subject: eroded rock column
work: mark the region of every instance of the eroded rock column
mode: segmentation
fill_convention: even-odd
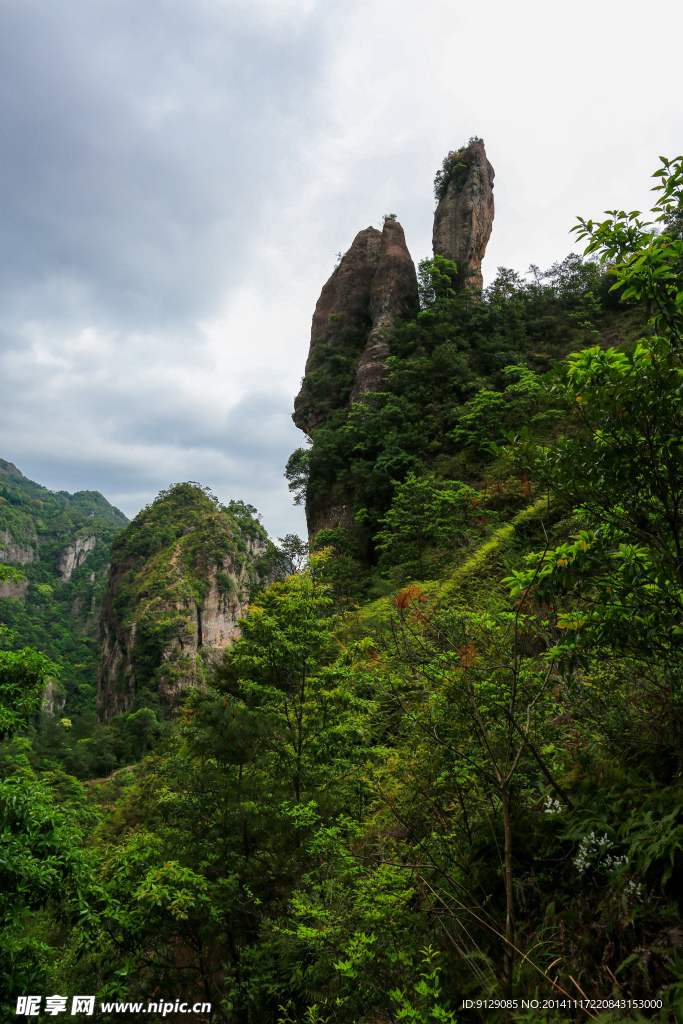
[[[398,220],[386,218],[382,232],[378,263],[372,282],[369,300],[369,313],[372,320],[372,327],[363,353],[357,367],[350,403],[362,402],[364,397],[381,389],[383,376],[389,352],[389,340],[398,318],[405,315],[418,305],[418,289],[415,268],[406,244],[403,230]]]
[[[382,234],[377,228],[369,227],[357,233],[351,246],[322,289],[312,320],[311,338],[305,374],[309,379],[315,374],[317,362],[323,347],[342,344],[342,331],[347,338],[351,332],[358,332],[359,336],[369,331],[371,326],[369,307],[371,288],[379,260]],[[309,435],[325,421],[324,410],[318,407],[308,387],[304,384],[295,400],[293,418],[295,425]]]
[[[443,256],[457,264],[463,277],[463,283],[469,287],[481,290],[483,283],[481,265],[491,233],[494,214],[493,183],[494,171],[486,155],[483,141],[477,140],[457,152],[451,153],[447,159],[450,170],[447,186],[434,214],[433,239],[433,254]]]

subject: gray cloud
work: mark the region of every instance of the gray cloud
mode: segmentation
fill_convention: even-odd
[[[170,2],[69,2],[55,5],[28,2],[3,4],[0,58],[3,104],[0,144],[1,300],[22,318],[28,312],[70,317],[85,307],[133,328],[202,315],[228,277],[234,281],[242,276],[262,193],[272,186],[274,162],[296,159],[296,134],[313,115],[310,84],[316,73],[318,47],[313,26],[304,19],[295,31],[264,32],[263,25],[239,16],[225,17],[225,5]]]
[[[282,388],[248,399],[245,394],[229,407],[211,381],[209,401],[201,402],[202,372],[212,373],[200,319],[219,314],[226,294],[249,278],[264,195],[278,186],[274,169],[296,165],[298,140],[316,113],[312,87],[323,51],[314,19],[269,11],[241,4],[162,2],[66,2],[56,7],[30,2],[0,4],[0,85],[3,113],[0,131],[0,369],[4,383],[0,424],[8,456],[52,486],[96,487],[120,499],[129,514],[156,488],[200,470],[215,477],[218,491],[241,483],[278,494],[287,524],[301,525],[300,512],[291,513],[282,478],[283,460],[300,437],[287,419],[292,399]],[[262,431],[279,420],[271,443]]]

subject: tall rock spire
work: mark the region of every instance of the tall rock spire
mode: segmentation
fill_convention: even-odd
[[[418,304],[418,289],[415,268],[406,244],[403,230],[399,222],[393,217],[386,217],[381,238],[378,264],[372,282],[369,300],[369,313],[372,320],[372,327],[363,353],[357,367],[349,403],[362,402],[364,396],[380,389],[387,358],[389,354],[389,340],[398,317],[404,316]]]
[[[407,248],[402,227],[393,215],[385,218],[382,233],[372,226],[360,231],[322,290],[313,316],[309,354],[301,389],[295,400],[293,418],[297,427],[312,436],[331,417],[355,402],[363,403],[367,396],[381,389],[389,348],[389,341],[398,317],[405,316],[419,302],[415,268]],[[354,532],[354,495],[347,485],[336,483],[329,487],[326,496],[307,497],[306,511],[310,542],[322,528],[342,527]]]
[[[459,151],[449,153],[436,180],[436,190],[439,201],[434,217],[433,238],[433,254],[443,256],[457,264],[465,282],[471,287],[478,289],[483,287],[481,264],[491,232],[494,215],[493,183],[494,171],[486,156],[483,140],[476,139]]]
[[[364,396],[379,389],[389,351],[388,342],[398,317],[406,315],[411,308],[417,306],[418,292],[415,268],[406,245],[403,229],[394,216],[385,218],[383,231],[369,226],[357,234],[350,248],[321,291],[312,320],[311,339],[304,380],[295,400],[293,418],[295,424],[309,435],[323,424],[334,403],[336,407],[363,401]],[[352,373],[345,386],[340,378],[338,393],[331,394],[325,382],[326,370],[336,358],[338,366],[340,359],[351,359]]]
[[[349,346],[348,339],[360,339],[360,346],[364,344],[372,324],[368,308],[373,279],[378,265],[382,235],[378,229],[369,226],[356,235],[350,248],[323,287],[313,315],[309,353],[302,387],[294,402],[293,420],[297,427],[309,434],[325,421],[325,412],[315,394],[315,376],[326,356],[334,347],[340,350]]]

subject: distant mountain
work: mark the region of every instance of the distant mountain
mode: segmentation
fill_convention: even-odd
[[[21,568],[27,579],[16,585],[0,585],[0,622],[13,629],[12,648],[32,646],[46,653],[62,667],[61,679],[48,698],[65,715],[74,716],[95,708],[96,683],[100,649],[99,632],[99,615],[108,575],[110,546],[114,537],[129,521],[97,491],[54,492],[28,479],[10,462],[0,459],[0,561]]]

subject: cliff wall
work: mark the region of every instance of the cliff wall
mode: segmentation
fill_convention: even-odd
[[[323,287],[313,315],[309,351],[302,388],[295,400],[293,418],[295,425],[309,435],[325,422],[331,397],[333,404],[346,404],[349,395],[330,395],[326,386],[331,362],[339,370],[340,356],[351,361],[354,367],[365,345],[372,323],[369,306],[372,283],[379,260],[382,232],[369,226],[357,234],[348,250]]]
[[[382,231],[369,227],[359,232],[322,290],[313,317],[308,359],[300,393],[295,399],[293,418],[296,425],[310,436],[331,419],[345,414],[351,404],[367,402],[369,395],[381,390],[391,334],[398,319],[417,307],[418,293],[416,273],[400,223],[393,217],[386,217]],[[336,485],[330,500],[320,507],[307,503],[307,526],[311,542],[321,529],[338,526],[353,529],[353,495]]]
[[[382,232],[377,265],[371,284],[368,303],[368,311],[372,324],[365,347],[357,366],[352,390],[350,396],[350,404],[362,402],[365,396],[380,390],[389,352],[389,340],[398,318],[405,316],[418,306],[418,287],[414,264],[407,248],[403,229],[396,219],[386,218]]]

